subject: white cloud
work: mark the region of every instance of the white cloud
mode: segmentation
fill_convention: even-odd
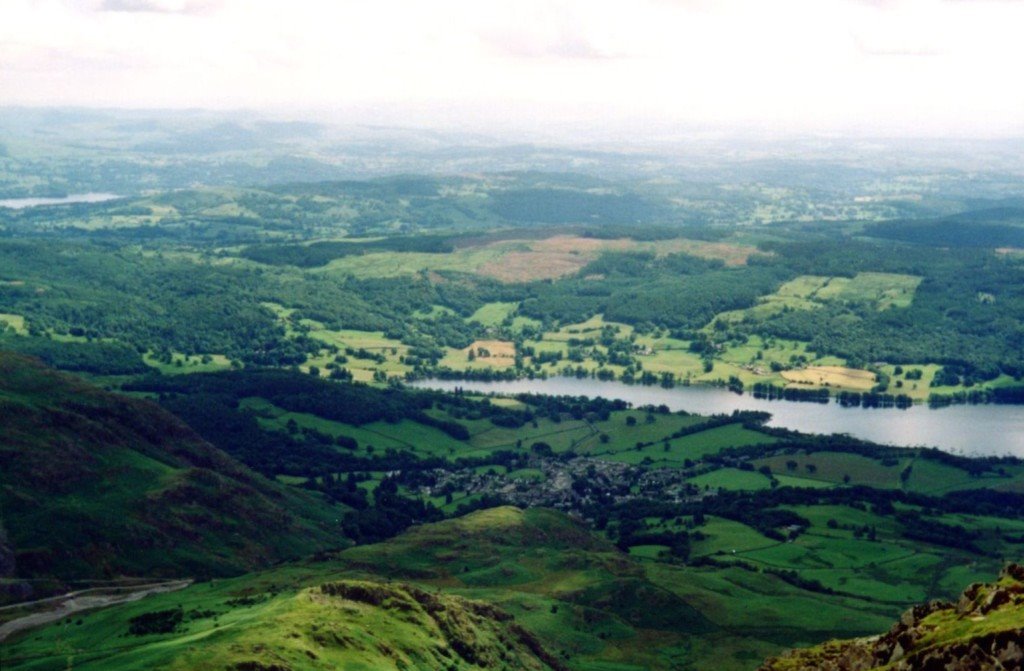
[[[1024,91],[1015,83],[1024,48],[1016,33],[1024,21],[1024,3],[1007,1],[899,0],[554,0],[375,0],[289,0],[3,0],[0,4],[0,104],[99,104],[111,106],[262,107],[274,109],[371,110],[369,114],[421,124],[439,120],[473,123],[590,121],[675,124],[755,124],[785,129],[871,128],[925,132],[1024,132]]]
[[[100,11],[123,12],[139,12],[204,15],[213,12],[223,4],[221,0],[102,0],[97,7]]]

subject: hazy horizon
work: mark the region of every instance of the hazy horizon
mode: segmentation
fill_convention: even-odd
[[[540,136],[569,132],[653,139],[680,133],[879,137],[1003,137],[1024,135],[1024,90],[1013,84],[1024,49],[1015,32],[1024,22],[1024,2],[943,0],[786,0],[770,4],[738,0],[644,0],[632,3],[563,1],[474,3],[450,0],[427,4],[398,0],[374,3],[294,1],[287,4],[233,0],[8,0],[0,11],[0,106],[252,111],[277,117]]]

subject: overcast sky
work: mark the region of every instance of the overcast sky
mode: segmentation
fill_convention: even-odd
[[[297,116],[314,113],[423,126],[465,124],[470,127],[581,124],[738,127],[784,131],[859,131],[891,134],[1024,135],[1024,2],[1011,0],[77,0],[0,0],[0,105],[249,108]]]

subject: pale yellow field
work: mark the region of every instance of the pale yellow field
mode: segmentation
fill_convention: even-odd
[[[860,391],[870,390],[876,383],[875,374],[869,371],[838,366],[811,366],[806,368],[798,370],[783,371],[781,375],[786,381],[794,384],[838,387]]]
[[[5,324],[14,329],[15,332],[22,335],[27,334],[27,329],[25,324],[25,320],[23,316],[14,314],[0,313],[0,324]]]
[[[397,340],[387,338],[381,330],[372,332],[346,329],[332,330],[320,328],[309,331],[309,336],[341,348],[365,349],[371,351],[383,353],[387,356],[392,356],[391,350],[395,350],[395,355],[404,355],[410,347]]]
[[[469,347],[462,350],[468,354],[471,349],[480,356],[479,350],[483,349],[489,352],[489,357],[481,357],[484,358],[503,358],[514,359],[515,355],[515,347],[514,343],[510,341],[494,340],[476,340]]]
[[[445,357],[441,360],[440,364],[455,370],[497,368],[507,368],[515,365],[515,347],[513,342],[498,340],[476,340],[469,347],[461,349],[448,349]],[[482,348],[488,351],[489,356],[480,356],[479,351]],[[474,352],[475,358],[470,361],[469,356],[470,351]]]

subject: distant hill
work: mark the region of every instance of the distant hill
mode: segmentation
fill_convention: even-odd
[[[0,515],[0,529],[6,528],[6,543],[0,531],[0,569],[20,579],[59,579],[107,578],[119,575],[193,577],[234,574],[326,548],[346,545],[331,523],[345,512],[303,492],[285,488],[257,474],[203,440],[186,425],[153,403],[110,393],[21,355],[0,352]]]
[[[863,232],[870,237],[889,239],[938,247],[972,247],[991,248],[1024,246],[1024,207],[1004,207],[972,210],[936,219],[922,220],[889,221],[868,225]]]
[[[956,603],[934,602],[911,609],[884,635],[847,641],[833,641],[808,649],[794,651],[766,662],[759,671],[870,671],[877,668],[895,671],[910,671],[918,669],[941,669],[945,671],[969,671],[987,669],[1024,669],[1024,565],[1009,565],[994,584],[974,584],[967,588]]]

